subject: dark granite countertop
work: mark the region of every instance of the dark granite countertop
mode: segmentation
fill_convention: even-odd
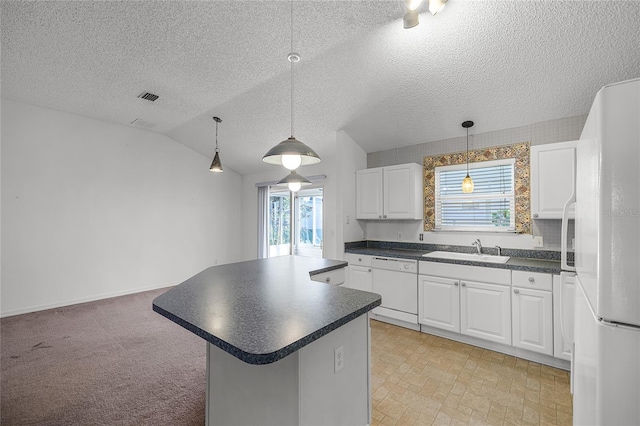
[[[418,249],[417,244],[407,245],[411,248],[395,248],[390,244],[386,244],[382,247],[347,247],[344,252],[375,256],[379,256],[409,259],[431,262],[436,262],[465,265],[525,271],[558,274],[561,272],[561,261],[551,258],[531,258],[514,256],[514,254],[527,254],[527,250],[503,250],[503,255],[511,256],[508,262],[502,264],[498,263],[478,262],[462,260],[431,258],[423,257],[423,255],[435,250],[446,251],[460,251],[455,249],[449,250],[445,248],[429,249]]]
[[[268,364],[279,360],[381,304],[381,295],[318,282],[311,281],[310,275],[326,272],[346,267],[347,263],[342,261],[294,256],[284,256],[210,267],[156,298],[153,302],[153,310],[241,360],[250,364]]]

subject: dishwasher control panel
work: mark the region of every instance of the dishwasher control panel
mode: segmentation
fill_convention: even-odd
[[[393,258],[379,257],[374,257],[372,260],[372,267],[374,268],[394,271],[403,272],[413,273],[417,273],[417,260],[410,260]]]

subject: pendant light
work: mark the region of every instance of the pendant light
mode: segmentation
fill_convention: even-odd
[[[474,189],[474,184],[472,179],[469,175],[469,128],[474,125],[474,121],[466,121],[462,123],[462,127],[467,129],[467,147],[466,156],[467,170],[467,174],[462,183],[462,193],[472,193]]]
[[[290,174],[285,177],[276,183],[277,186],[287,186],[291,192],[296,192],[303,186],[308,186],[313,183],[307,179],[303,176],[298,174],[295,170],[291,170]]]
[[[223,168],[220,159],[219,155],[218,140],[218,124],[222,121],[221,119],[217,117],[213,117],[213,119],[216,123],[216,144],[215,155],[212,163],[209,170],[212,172],[219,172],[217,173],[223,172]]]
[[[269,164],[281,165],[290,170],[295,170],[301,165],[307,165],[319,163],[321,159],[312,149],[294,137],[294,100],[293,96],[294,86],[294,64],[300,60],[300,55],[293,52],[293,0],[291,3],[291,52],[288,56],[291,65],[291,136],[270,149],[263,157],[263,161]]]

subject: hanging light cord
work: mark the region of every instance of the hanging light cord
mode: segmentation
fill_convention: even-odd
[[[289,60],[291,64],[291,99],[290,97],[291,105],[291,136],[293,139],[294,131],[294,100],[293,96],[294,90],[294,59],[295,61],[293,50],[293,0],[291,1],[290,10],[291,36],[290,38],[291,48],[289,56]]]
[[[216,150],[214,151],[219,152],[218,143],[218,122],[216,119]]]
[[[466,154],[467,170],[467,177],[469,174],[469,148],[468,131],[468,127],[466,128],[467,132],[467,150]]]

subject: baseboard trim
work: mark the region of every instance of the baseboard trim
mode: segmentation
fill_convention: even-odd
[[[58,308],[105,299],[127,295],[174,286],[180,283],[176,282],[177,283],[165,283],[157,285],[140,288],[131,289],[108,293],[103,293],[98,295],[64,301],[59,301],[54,303],[29,307],[12,310],[0,313],[0,318],[2,318],[29,313]]]

